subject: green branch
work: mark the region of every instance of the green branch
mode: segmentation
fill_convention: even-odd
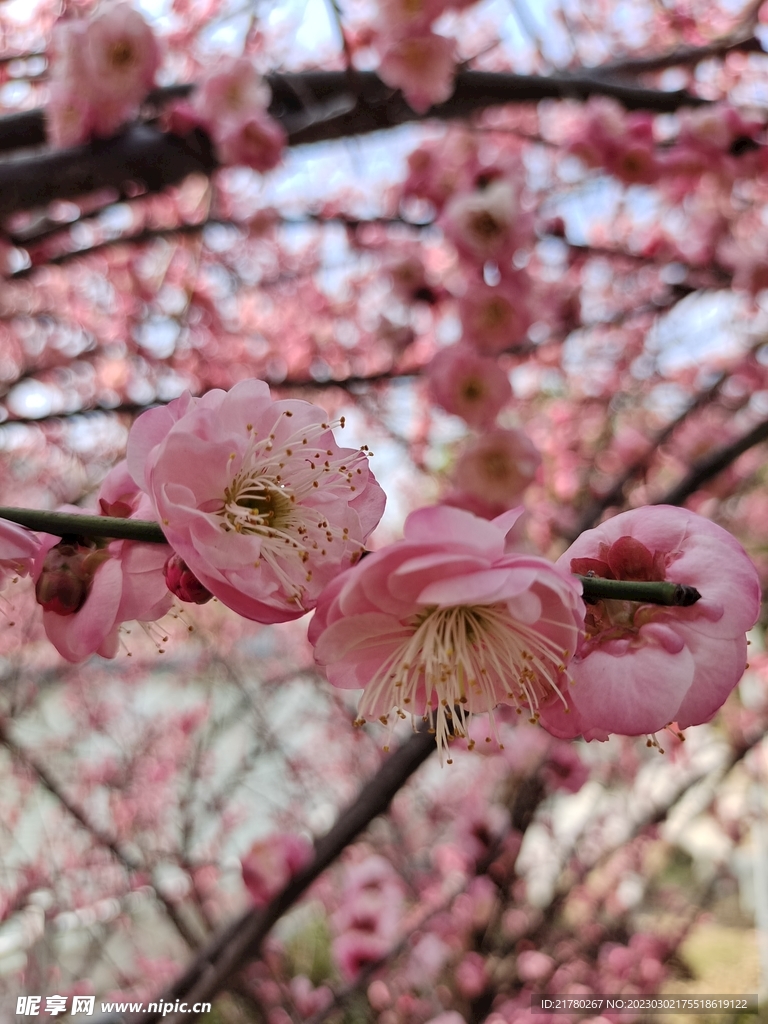
[[[148,543],[168,543],[160,526],[157,522],[94,515],[5,507],[0,507],[0,518],[19,524],[35,531],[61,536],[87,536],[133,540]],[[695,588],[671,582],[640,582],[612,580],[588,576],[577,576],[583,586],[584,599],[590,604],[602,599],[628,600],[670,606],[687,607],[697,602],[701,595]]]
[[[671,606],[684,607],[694,605],[702,596],[694,587],[668,582],[646,582],[615,580],[598,577],[580,575],[576,577],[582,582],[584,599],[590,604],[603,599],[627,600]]]
[[[0,518],[19,524],[35,531],[61,536],[86,536],[133,540],[148,543],[168,543],[158,523],[149,521],[93,515],[7,507],[0,507]]]

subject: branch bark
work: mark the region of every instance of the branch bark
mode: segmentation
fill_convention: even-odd
[[[452,98],[420,116],[410,108],[399,91],[390,90],[373,72],[361,72],[355,76],[360,93],[353,96],[346,71],[332,71],[268,76],[273,95],[270,112],[287,130],[290,145],[299,145],[365,134],[420,120],[465,118],[488,107],[514,103],[534,103],[546,98],[584,100],[595,94],[615,98],[628,109],[670,113],[684,106],[702,105],[709,102],[684,91],[662,91],[635,86],[587,73],[560,74],[547,77],[473,71],[460,71]],[[154,123],[132,125],[117,137],[65,150],[41,150],[0,163],[0,216],[111,187],[128,196],[137,186],[155,193],[193,173],[211,174],[218,166],[210,139],[200,130],[183,138],[163,131]],[[44,111],[36,110],[0,118],[0,153],[44,145],[46,141]],[[191,85],[155,91],[160,100],[190,92]]]
[[[183,1000],[189,1003],[210,1001],[234,980],[241,969],[257,955],[262,942],[276,922],[301,898],[312,883],[377,816],[386,811],[392,799],[408,779],[429,757],[435,748],[435,740],[424,725],[385,761],[379,771],[363,788],[357,797],[339,817],[328,833],[316,842],[314,858],[264,908],[248,910],[223,930],[198,954],[180,977],[159,999],[160,1005]],[[165,1017],[159,1012],[126,1015],[118,1013],[101,1017],[93,1024],[153,1024],[161,1020],[166,1024],[188,1024],[199,1016],[189,1012]]]
[[[704,484],[727,468],[743,453],[758,444],[768,440],[768,419],[762,421],[740,438],[716,450],[693,466],[690,472],[674,487],[652,503],[656,504],[681,505]]]

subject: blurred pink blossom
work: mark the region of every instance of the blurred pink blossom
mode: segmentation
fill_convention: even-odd
[[[445,232],[461,254],[473,260],[483,263],[489,260],[500,260],[511,256],[518,244],[515,227],[519,212],[517,188],[511,181],[504,178],[497,178],[485,187],[454,195],[446,205],[442,219]]]
[[[49,103],[46,111],[49,139],[56,146],[72,146],[86,141],[93,135],[105,137],[113,134],[124,124],[136,116],[141,103],[153,85],[160,60],[159,48],[153,32],[142,16],[126,2],[103,7],[89,20],[61,20],[54,26],[50,50],[51,81]]]
[[[306,837],[297,835],[277,833],[255,842],[241,861],[243,881],[255,905],[261,906],[269,902],[277,893],[281,891],[291,878],[309,862],[312,856],[312,845]]]
[[[494,355],[520,344],[524,340],[531,322],[526,295],[531,288],[526,274],[506,275],[498,286],[491,287],[481,282],[471,283],[459,301],[459,311],[462,322],[464,340],[470,343],[480,352],[487,355]]]
[[[481,428],[492,424],[499,412],[512,396],[512,390],[508,377],[497,361],[479,355],[468,346],[459,344],[440,349],[426,370],[432,398],[447,412],[460,416],[471,426]]]
[[[428,31],[410,34],[389,41],[383,53],[378,73],[383,82],[394,89],[401,89],[408,103],[417,113],[425,113],[431,107],[448,99],[453,94],[456,65],[454,40]]]
[[[482,434],[466,444],[458,458],[450,479],[456,492],[469,495],[483,503],[498,514],[518,504],[525,490],[533,480],[541,460],[537,450],[524,432],[497,427]],[[451,504],[459,503],[451,499]]]

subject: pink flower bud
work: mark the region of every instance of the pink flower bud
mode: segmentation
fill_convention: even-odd
[[[214,596],[198,579],[179,555],[173,554],[166,561],[164,567],[165,580],[169,590],[182,601],[198,604],[205,604]]]
[[[82,607],[88,594],[94,573],[109,555],[107,551],[61,541],[46,554],[42,570],[35,587],[36,599],[45,610],[61,615],[72,615]]]

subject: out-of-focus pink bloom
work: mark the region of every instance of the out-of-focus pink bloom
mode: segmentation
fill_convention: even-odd
[[[123,541],[79,540],[66,543],[53,536],[44,535],[32,571],[38,602],[43,606],[43,624],[48,639],[64,658],[77,663],[95,652],[106,658],[114,657],[118,649],[118,631],[121,623],[128,620],[155,621],[169,610],[173,599],[164,582],[163,566],[170,553],[166,545]],[[127,471],[125,463],[121,463],[107,475],[99,492],[100,513],[119,517],[143,519],[153,518],[149,499],[139,492]],[[89,510],[64,506],[65,511],[88,514]]]
[[[403,900],[403,884],[393,867],[385,858],[374,855],[347,870],[343,890],[343,902],[333,916],[333,925],[338,934],[333,943],[333,954],[341,972],[349,980],[353,980],[365,966],[383,957],[392,947],[399,929]]]
[[[167,560],[164,566],[164,571],[166,583],[171,593],[182,601],[198,604],[203,604],[212,599],[213,595],[209,590],[200,583],[180,556],[173,554]]]
[[[289,988],[293,1002],[302,1019],[307,1019],[327,1008],[333,1000],[333,993],[326,985],[315,987],[309,978],[304,975],[296,975],[289,980]]]
[[[53,145],[68,146],[84,142],[93,135],[109,136],[136,115],[140,104],[153,85],[160,60],[159,48],[151,28],[139,13],[125,2],[103,7],[91,20],[59,21],[53,29],[50,54],[51,76],[50,90],[51,96],[47,109],[48,133]]]
[[[517,245],[515,227],[519,211],[517,190],[511,181],[500,178],[493,181],[486,187],[455,195],[446,205],[442,219],[445,232],[461,254],[473,260],[483,263],[489,260],[499,260],[511,255]]]
[[[456,1011],[446,1011],[431,1019],[426,1024],[466,1024],[466,1019],[463,1017]]]
[[[584,616],[579,587],[570,574],[537,557],[511,553],[505,546],[506,534],[520,515],[518,509],[489,523],[458,509],[440,506],[416,510],[406,521],[404,539],[377,552],[334,581],[324,593],[308,630],[318,663],[325,666],[331,684],[345,688],[364,688],[359,707],[360,720],[391,721],[391,711],[429,717],[442,750],[449,741],[451,732],[466,736],[468,714],[492,710],[499,702],[527,709],[533,719],[541,707],[562,693],[569,654],[575,650]]]
[[[448,99],[453,94],[456,63],[454,40],[428,31],[417,34],[410,34],[391,40],[383,53],[378,73],[383,82],[392,88],[401,90],[409,105],[418,113],[425,113],[431,107]]]
[[[451,479],[457,492],[467,494],[492,507],[498,508],[499,513],[518,504],[525,490],[531,484],[541,460],[538,452],[524,431],[495,428],[481,435],[467,444],[457,460]]]
[[[306,837],[295,835],[277,833],[254,843],[246,855],[241,858],[242,875],[244,883],[255,905],[260,906],[264,905],[283,889],[290,879],[308,863],[312,856],[312,845]]]
[[[552,972],[556,965],[554,960],[543,952],[528,949],[520,952],[517,957],[516,962],[517,971],[521,981],[528,984],[546,979]]]
[[[498,286],[492,287],[479,282],[470,286],[459,301],[459,311],[462,322],[464,340],[472,344],[479,352],[489,355],[495,355],[522,342],[531,323],[531,318],[526,298],[527,276],[518,274],[509,279],[505,278]]]
[[[95,134],[102,136],[111,135],[123,124],[135,115],[139,105],[153,85],[160,58],[158,46],[152,30],[139,13],[125,2],[104,7],[87,25],[82,69],[92,97],[92,117]]]
[[[370,933],[361,931],[349,931],[337,937],[333,942],[332,947],[334,959],[343,977],[349,982],[354,981],[365,968],[385,957],[390,950],[391,946],[382,936],[374,932]]]
[[[430,391],[433,398],[447,412],[460,416],[471,426],[480,428],[490,425],[512,396],[512,389],[506,374],[496,361],[479,355],[466,345],[453,345],[440,350],[429,364],[427,371]]]
[[[455,979],[458,990],[466,999],[474,999],[482,993],[485,987],[487,980],[484,957],[473,951],[466,953],[455,969]]]
[[[218,158],[223,164],[246,166],[262,173],[272,169],[279,164],[287,141],[287,136],[281,125],[264,111],[255,110],[241,121],[223,124],[214,134]]]
[[[464,130],[449,130],[443,139],[423,143],[408,156],[409,173],[402,187],[403,196],[416,196],[432,203],[438,211],[442,210],[447,200],[461,187],[470,187],[475,172],[479,169],[477,149],[477,140]]]
[[[441,0],[380,0],[380,23],[382,32],[390,36],[399,36],[426,31],[448,5]]]
[[[40,539],[36,534],[15,523],[0,519],[0,589],[4,584],[5,580],[10,576],[25,576],[29,574],[40,545]]]
[[[220,66],[204,80],[193,95],[192,103],[202,119],[203,126],[213,135],[217,125],[224,123],[244,123],[254,112],[265,110],[271,100],[271,90],[251,61],[245,58]]]
[[[636,141],[632,140],[615,152],[605,163],[606,169],[620,180],[628,184],[650,184],[658,180],[663,170],[663,166],[657,156],[653,141]]]
[[[588,607],[585,637],[570,668],[574,684],[568,690],[569,713],[553,704],[542,712],[541,723],[557,737],[604,738],[609,732],[630,735],[651,734],[676,721],[681,728],[709,721],[741,678],[746,662],[746,631],[754,625],[761,605],[758,573],[739,543],[722,528],[688,510],[670,506],[654,506],[626,512],[583,534],[558,561],[558,565],[580,574],[592,572],[601,577],[627,580],[672,581],[697,588],[703,597],[696,604],[682,609],[606,599]]]
[[[198,400],[186,394],[163,408],[149,410],[135,421],[128,440],[128,463],[135,481],[150,494],[168,540],[200,582],[226,605],[245,617],[262,622],[286,621],[300,616],[313,607],[326,584],[360,556],[364,543],[382,515],[386,498],[369,469],[365,452],[339,447],[321,409],[303,401],[272,401],[266,383],[247,379],[227,392],[214,389]]]

